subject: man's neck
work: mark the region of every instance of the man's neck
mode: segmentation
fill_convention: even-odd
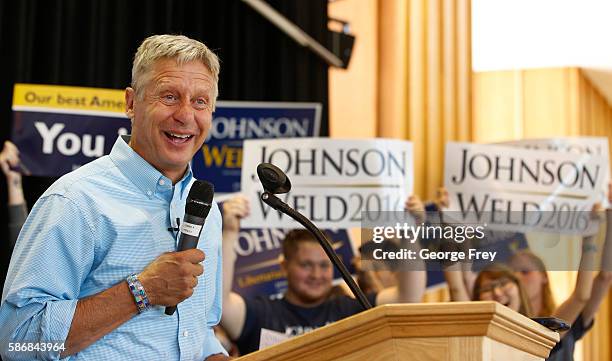
[[[161,173],[163,174],[171,180],[173,185],[176,185],[184,176],[187,171],[187,167],[181,171],[163,172]]]

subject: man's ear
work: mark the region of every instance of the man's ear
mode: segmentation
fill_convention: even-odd
[[[133,88],[129,87],[128,86],[125,90],[125,113],[127,117],[131,120],[133,120],[134,114],[134,106],[135,92]]]

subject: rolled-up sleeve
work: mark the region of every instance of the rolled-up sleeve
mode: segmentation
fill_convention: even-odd
[[[29,360],[33,359],[50,360],[58,359],[60,354],[59,346],[66,340],[73,318],[81,286],[92,266],[94,257],[95,239],[91,221],[76,203],[60,195],[50,195],[41,198],[33,208],[18,238],[11,260],[2,296],[0,309],[0,354],[4,360]],[[29,343],[35,346],[37,350],[27,351],[16,351]]]

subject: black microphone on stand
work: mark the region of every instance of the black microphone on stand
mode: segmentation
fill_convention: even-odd
[[[347,284],[364,309],[370,309],[372,306],[363,292],[352,278],[346,267],[339,258],[333,249],[331,244],[324,234],[311,221],[278,198],[274,194],[281,194],[289,192],[291,185],[290,181],[284,173],[277,167],[269,163],[260,163],[257,168],[257,174],[264,188],[264,192],[261,196],[262,201],[277,210],[289,216],[301,224],[309,231],[313,234],[323,248],[325,252],[335,266],[339,271]]]
[[[196,180],[193,184],[189,192],[186,202],[184,219],[180,226],[180,235],[178,247],[177,251],[182,251],[196,248],[203,226],[211,208],[214,192],[214,188],[212,184],[206,181]],[[168,306],[165,310],[165,315],[173,315],[177,306]]]

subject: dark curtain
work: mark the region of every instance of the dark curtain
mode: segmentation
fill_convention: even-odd
[[[321,102],[323,106],[322,134],[327,135],[328,126],[327,117],[328,76],[326,64],[311,52],[301,47],[240,0],[144,0],[138,1],[110,0],[0,0],[0,142],[10,138],[12,91],[14,83],[29,83],[100,87],[122,89],[130,83],[132,57],[139,43],[148,35],[165,33],[182,34],[202,41],[217,53],[221,59],[220,100],[301,101]],[[318,41],[324,44],[327,34],[327,0],[267,0],[270,4]],[[2,175],[0,182],[1,212],[0,232],[3,250],[0,271],[3,285],[10,251],[7,233],[6,194],[5,180]],[[32,205],[54,179],[25,177],[24,186],[28,205]]]

